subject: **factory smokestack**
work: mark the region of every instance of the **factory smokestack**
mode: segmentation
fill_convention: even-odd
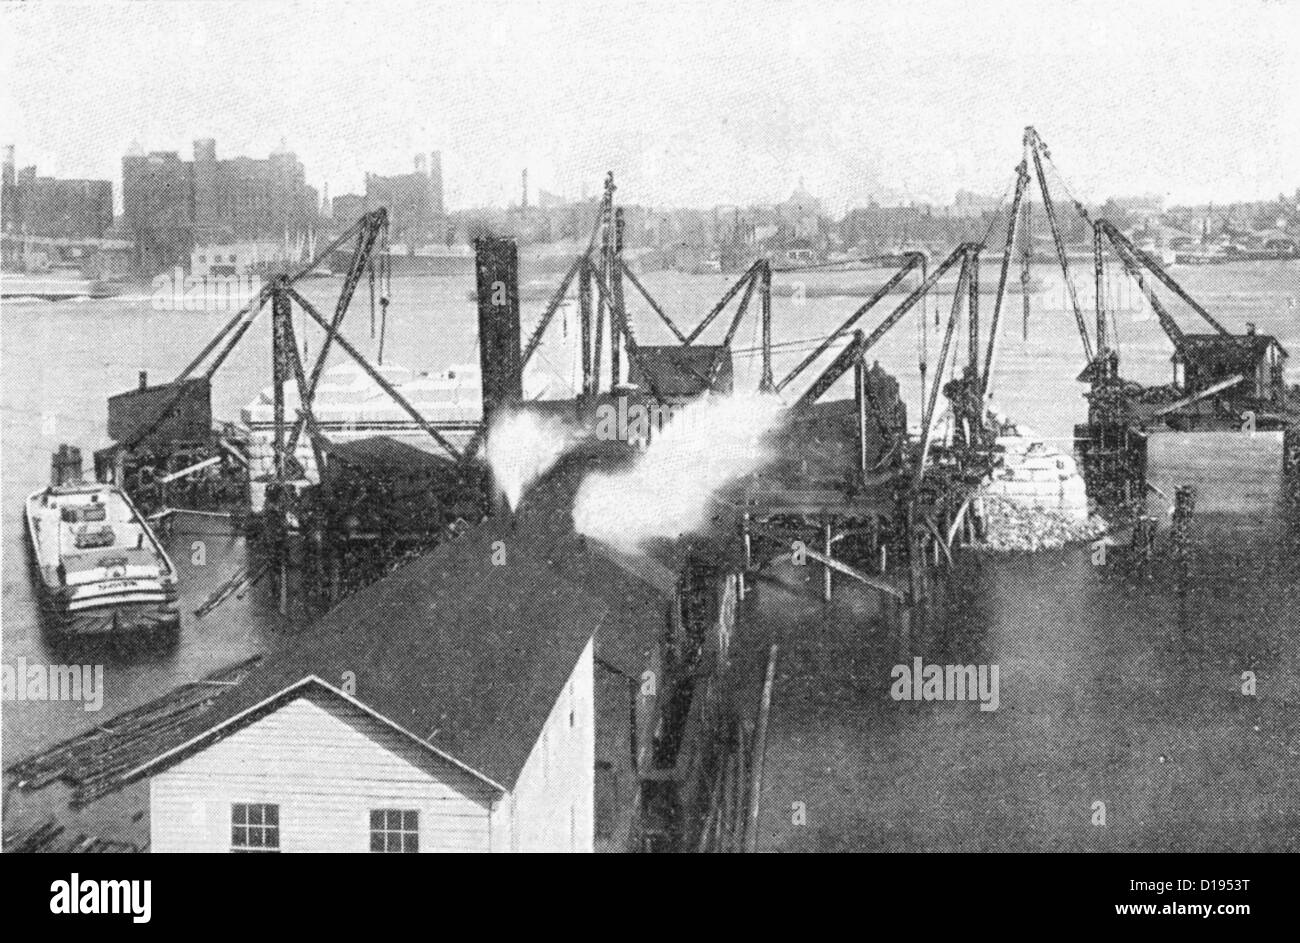
[[[521,329],[519,304],[517,247],[513,240],[487,236],[475,240],[478,320],[482,382],[482,408],[484,427],[489,436],[497,419],[522,400]],[[500,506],[501,486],[494,480],[492,486],[493,507]]]

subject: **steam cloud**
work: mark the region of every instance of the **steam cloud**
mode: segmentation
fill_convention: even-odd
[[[768,435],[781,424],[784,406],[775,396],[747,392],[726,397],[706,397],[682,408],[630,468],[614,473],[591,473],[579,486],[573,510],[576,532],[634,553],[643,542],[654,538],[673,538],[702,529],[711,516],[713,494],[762,466],[773,455]]]
[[[540,416],[531,411],[506,413],[495,420],[488,436],[486,456],[497,484],[502,490],[511,509],[516,509],[525,490],[555,464],[571,444],[573,435],[565,423],[557,418]]]

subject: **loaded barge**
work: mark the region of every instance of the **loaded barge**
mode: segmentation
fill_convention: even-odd
[[[24,506],[32,565],[43,616],[52,630],[65,635],[83,636],[175,630],[179,625],[175,567],[141,514],[122,490],[107,483],[57,482],[28,496]]]

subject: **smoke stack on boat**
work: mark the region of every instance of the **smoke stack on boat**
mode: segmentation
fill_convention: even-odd
[[[82,457],[80,449],[66,444],[61,444],[52,457],[51,476],[51,483],[56,487],[68,484],[77,483],[83,481],[83,468]]]

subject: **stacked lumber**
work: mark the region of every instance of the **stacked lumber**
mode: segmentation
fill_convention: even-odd
[[[3,852],[8,853],[138,853],[144,849],[132,843],[102,838],[96,835],[78,834],[75,838],[67,839],[63,826],[56,825],[52,817],[34,826],[5,833],[3,837]]]
[[[214,673],[201,680],[183,685],[163,696],[117,716],[94,728],[14,763],[5,769],[13,787],[25,792],[36,791],[57,781],[72,787],[71,808],[79,808],[122,787],[125,774],[172,745],[181,731],[197,717],[206,712],[223,692],[242,681],[262,656],[256,656]]]

